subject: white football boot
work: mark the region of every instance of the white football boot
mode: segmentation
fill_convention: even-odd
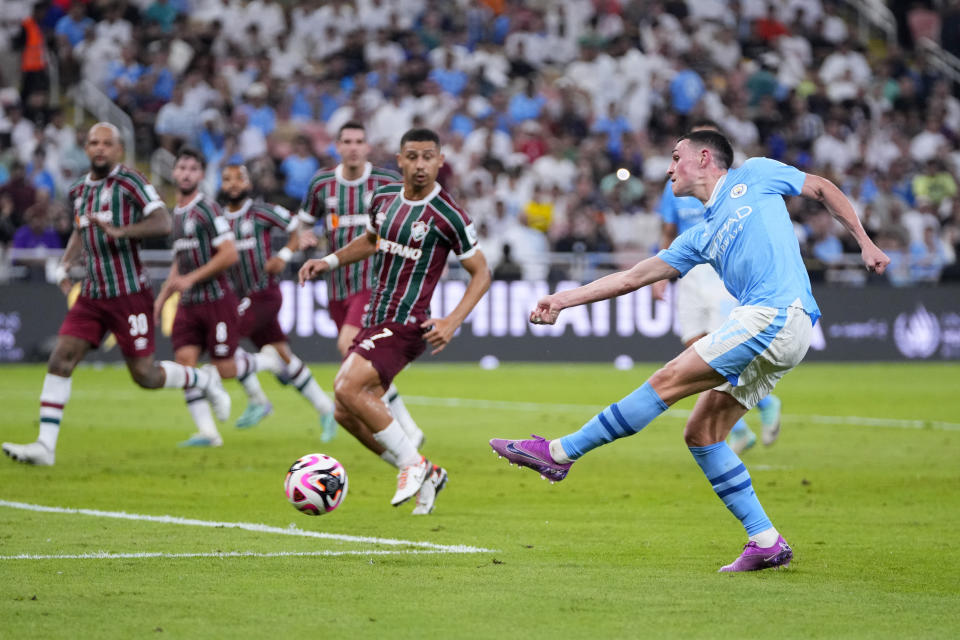
[[[432,464],[428,460],[421,456],[420,460],[417,464],[403,467],[401,467],[397,477],[397,490],[391,501],[392,506],[398,506],[416,495],[428,477],[433,468]]]
[[[53,466],[55,461],[55,453],[38,441],[26,444],[3,443],[2,449],[5,454],[14,460],[28,464],[40,466]]]
[[[210,381],[208,385],[204,390],[216,418],[222,422],[229,419],[231,410],[231,398],[224,388],[219,373],[214,365],[208,364],[202,368],[210,375]]]
[[[437,465],[432,465],[432,471],[429,477],[423,484],[420,490],[417,494],[416,506],[411,514],[415,515],[427,515],[431,513],[435,505],[437,495],[446,485],[448,478],[447,471]]]

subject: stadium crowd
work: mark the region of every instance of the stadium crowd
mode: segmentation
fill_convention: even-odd
[[[297,208],[316,169],[337,163],[333,137],[349,119],[366,123],[374,164],[392,167],[402,131],[423,125],[441,132],[447,161],[439,180],[476,219],[495,278],[556,278],[567,275],[551,256],[578,253],[620,267],[658,249],[658,208],[673,140],[696,121],[714,120],[736,144],[739,158],[764,155],[831,178],[851,197],[866,227],[894,261],[883,279],[897,286],[960,278],[960,200],[956,177],[960,162],[960,102],[955,85],[914,48],[876,39],[862,43],[842,4],[826,0],[674,0],[447,1],[443,0],[46,0],[2,4],[0,19],[0,247],[62,247],[73,225],[62,197],[87,168],[83,135],[64,120],[72,89],[82,82],[93,84],[132,117],[140,166],[188,144],[201,150],[210,165],[205,188],[216,192],[221,166],[238,158],[248,165],[258,190],[268,200]],[[807,266],[816,279],[844,273],[856,249],[826,212],[795,197],[788,203]],[[914,5],[906,21],[913,34],[960,43],[960,1]]]

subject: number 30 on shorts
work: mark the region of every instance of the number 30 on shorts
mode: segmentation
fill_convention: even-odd
[[[147,315],[144,312],[139,314],[132,314],[128,316],[128,322],[130,325],[130,336],[140,336],[147,335],[149,331],[149,327]]]

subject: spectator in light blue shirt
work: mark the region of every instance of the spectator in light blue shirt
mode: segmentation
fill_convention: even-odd
[[[239,106],[238,109],[247,115],[249,125],[258,129],[267,137],[276,127],[276,111],[266,103],[267,87],[258,81],[249,86],[246,93],[248,102]]]
[[[608,107],[608,112],[606,116],[598,118],[594,124],[592,129],[594,133],[604,133],[608,136],[606,148],[607,152],[617,158],[621,157],[622,151],[622,139],[624,134],[632,131],[632,128],[627,119],[622,115],[617,113],[617,106],[615,102],[611,102]]]
[[[513,124],[518,124],[526,120],[538,119],[546,102],[546,98],[541,94],[537,92],[535,84],[532,80],[528,80],[524,93],[516,93],[511,99],[508,106],[508,112],[510,120]]]
[[[280,167],[285,176],[284,193],[298,202],[302,202],[308,190],[312,178],[319,168],[319,161],[311,154],[309,142],[306,137],[301,136],[296,139],[293,152],[284,159]]]
[[[452,51],[447,51],[445,56],[444,67],[435,68],[429,72],[429,78],[437,83],[444,92],[454,96],[459,96],[467,84],[469,79],[466,73],[460,70],[455,67],[456,60]]]
[[[69,43],[71,49],[83,41],[88,28],[92,28],[95,24],[93,20],[86,15],[86,9],[85,5],[79,2],[72,2],[69,13],[58,20],[55,27],[55,32],[58,37],[65,38]]]
[[[672,106],[679,114],[686,115],[693,110],[705,92],[705,86],[698,73],[685,66],[674,76],[669,87]]]

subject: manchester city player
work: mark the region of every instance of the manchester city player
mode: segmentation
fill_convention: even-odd
[[[722,326],[694,343],[628,396],[604,409],[577,431],[559,439],[490,440],[493,450],[513,463],[532,468],[551,481],[563,480],[573,463],[591,449],[638,432],[678,400],[691,395],[700,394],[684,430],[684,441],[720,499],[743,525],[749,538],[740,557],[719,571],[736,572],[782,567],[790,563],[794,553],[761,507],[744,464],[724,441],[735,422],[772,390],[779,379],[801,361],[809,346],[813,325],[819,314],[782,195],[799,195],[819,201],[859,242],[865,267],[881,274],[891,260],[869,239],[849,201],[831,181],[766,158],[753,158],[731,171],[732,147],[723,135],[713,131],[694,131],[678,139],[668,172],[676,196],[692,195],[705,204],[705,220],[677,237],[669,248],[623,272],[615,273],[578,288],[545,296],[531,313],[531,323],[553,324],[564,308],[616,297],[663,279],[684,276],[695,264],[710,263],[739,303]]]
[[[738,302],[725,288],[716,271],[708,264],[700,264],[693,267],[679,282],[675,289],[677,320],[684,347],[688,347],[708,333],[720,327]],[[672,183],[668,179],[657,209],[662,221],[660,248],[668,248],[677,236],[703,220],[705,211],[703,203],[693,196],[677,196],[673,194]],[[763,445],[770,446],[778,439],[781,425],[781,401],[771,393],[758,401],[756,407],[760,413]],[[728,444],[739,455],[754,446],[758,438],[743,419],[739,419],[733,427],[727,439]],[[704,130],[721,131],[715,122],[703,120],[691,126],[691,131]],[[652,285],[653,299],[663,299],[667,283],[664,279]]]

